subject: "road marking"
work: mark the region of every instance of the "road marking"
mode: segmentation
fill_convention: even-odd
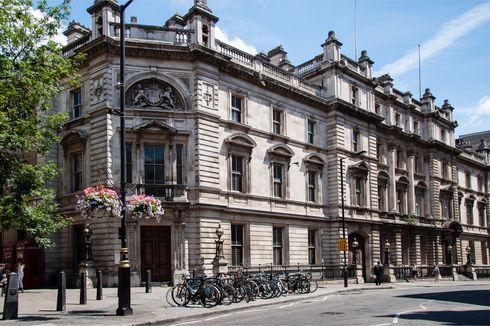
[[[427,309],[426,307],[421,304],[418,306],[422,309],[417,309],[401,312],[396,314],[395,318],[394,318],[392,323],[395,324],[397,324],[400,315],[415,312],[422,311]]]
[[[315,302],[322,302],[326,300],[330,297],[332,296],[330,295],[328,295],[320,299],[313,299],[305,301],[301,301],[304,303]]]
[[[279,307],[279,309],[285,308],[291,306],[295,304],[296,303],[290,303],[290,304],[282,306]]]
[[[268,308],[264,308],[266,309],[256,309],[250,310],[238,311],[234,313],[236,314],[240,314],[254,312],[261,312],[271,310]]]
[[[226,315],[215,316],[217,317],[211,317],[204,320],[208,321],[216,319],[225,317],[233,315],[231,314],[224,314]]]
[[[177,324],[174,324],[174,326],[183,325],[191,324],[195,323],[202,322],[202,320],[193,320],[195,321],[190,321]]]

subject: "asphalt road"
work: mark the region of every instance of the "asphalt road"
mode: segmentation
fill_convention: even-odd
[[[406,287],[398,285],[396,289],[386,290],[370,290],[328,295],[312,299],[244,310],[177,322],[173,325],[190,325],[195,324],[200,326],[209,325],[215,326],[222,325],[346,325],[389,325],[393,324],[402,325],[490,325],[490,285],[473,284],[469,283],[461,286],[435,286]]]

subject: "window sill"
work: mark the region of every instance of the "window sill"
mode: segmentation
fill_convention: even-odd
[[[237,129],[245,131],[250,131],[251,129],[251,127],[245,124],[236,122],[234,121],[229,120],[225,122],[228,128],[230,128]]]

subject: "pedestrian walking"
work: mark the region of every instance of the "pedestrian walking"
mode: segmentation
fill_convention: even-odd
[[[18,288],[20,292],[24,292],[23,280],[24,276],[25,265],[23,260],[24,259],[20,258],[18,260],[16,271],[18,275]]]
[[[375,265],[373,269],[373,273],[375,277],[376,283],[376,285],[380,285],[382,280],[383,272],[383,267],[380,263],[379,260],[376,265]]]
[[[416,264],[414,263],[412,263],[411,268],[411,278],[414,282],[417,281],[418,272],[418,268]]]
[[[434,268],[433,269],[432,274],[434,277],[435,282],[439,282],[440,278],[441,280],[440,270],[438,266],[436,265],[438,264],[434,264]]]

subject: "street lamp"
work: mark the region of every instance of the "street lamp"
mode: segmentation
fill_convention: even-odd
[[[384,264],[387,265],[391,264],[390,263],[390,256],[389,258],[390,252],[389,253],[390,246],[390,242],[389,244],[388,240],[387,238],[384,245],[385,257]]]
[[[342,220],[343,240],[345,244],[346,238],[345,223],[344,200],[344,190],[343,173],[344,175],[343,168],[343,163],[344,159],[349,158],[355,157],[363,154],[367,152],[365,151],[360,151],[340,159],[341,189],[341,208]],[[344,246],[343,251],[343,255],[344,261],[343,265],[344,287],[348,287],[347,262],[347,254],[346,250],[347,250],[346,246]]]
[[[133,311],[131,307],[131,298],[130,285],[131,287],[130,266],[126,235],[126,162],[125,129],[125,18],[124,14],[125,10],[134,0],[130,0],[120,6],[120,80],[119,84],[120,90],[120,110],[118,113],[120,117],[120,156],[121,160],[120,167],[121,180],[120,184],[121,198],[122,202],[120,236],[121,240],[120,259],[118,271],[118,307],[116,311],[116,315],[123,316],[133,315]]]
[[[90,228],[88,223],[86,223],[83,232],[84,232],[85,252],[85,263],[92,261],[92,238],[91,240],[92,235],[92,231]]]
[[[468,244],[466,248],[465,247],[467,258],[467,263],[468,265],[471,264],[471,252],[472,250],[469,244]]]
[[[453,249],[452,245],[448,245],[447,247],[448,257],[448,265],[452,265],[452,257]]]
[[[353,264],[356,265],[357,265],[357,255],[359,244],[354,236],[352,244],[351,245],[353,252]]]

